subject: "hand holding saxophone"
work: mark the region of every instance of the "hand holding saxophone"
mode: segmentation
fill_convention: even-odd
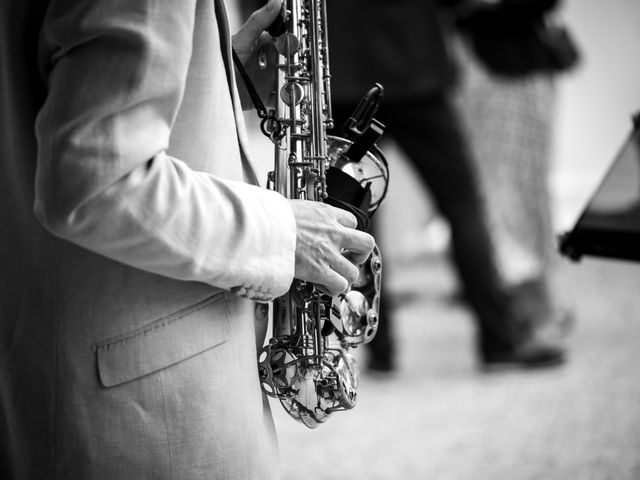
[[[270,26],[281,11],[282,5],[282,0],[269,0],[263,7],[255,11],[241,27],[232,39],[233,47],[243,64],[253,55],[263,45],[271,42],[271,37],[264,31]]]
[[[357,221],[354,215],[348,212],[323,203],[300,200],[290,200],[296,221],[297,228],[295,262],[295,277],[301,280],[312,282],[321,290],[329,295],[334,296],[344,292],[357,281],[360,273],[358,266],[365,262],[370,255],[375,245],[374,238],[367,233],[356,230]]]

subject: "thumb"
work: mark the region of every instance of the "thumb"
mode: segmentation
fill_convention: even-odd
[[[258,36],[271,25],[281,11],[282,7],[282,0],[269,0],[264,6],[254,12],[253,13],[241,28],[241,33],[250,38],[254,38]]]

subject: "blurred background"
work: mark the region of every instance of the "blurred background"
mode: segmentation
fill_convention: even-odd
[[[472,325],[465,307],[452,300],[457,284],[445,257],[448,239],[446,228],[437,222],[430,200],[398,148],[388,142],[382,146],[390,165],[391,183],[387,200],[379,213],[383,227],[384,252],[384,281],[397,300],[398,369],[387,376],[363,371],[356,410],[335,415],[324,425],[312,431],[290,419],[275,401],[272,405],[279,435],[284,478],[322,479],[400,479],[495,480],[640,479],[640,263],[584,257],[578,264],[563,258],[555,282],[561,296],[575,311],[575,324],[569,339],[569,362],[561,368],[534,372],[513,371],[487,375],[478,370],[473,353]],[[640,3],[636,0],[566,0],[561,16],[571,28],[584,54],[580,68],[559,78],[551,182],[555,234],[571,229],[631,130],[631,116],[640,110]],[[246,112],[255,154],[264,175],[272,166],[272,145],[259,134],[254,112]],[[227,0],[231,22],[237,27],[242,21],[233,1]]]

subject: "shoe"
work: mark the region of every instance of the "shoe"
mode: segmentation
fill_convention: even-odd
[[[516,368],[529,369],[538,369],[556,367],[566,363],[566,352],[562,346],[531,341],[511,350],[495,351],[483,351],[481,357],[482,369],[486,372],[490,372]]]

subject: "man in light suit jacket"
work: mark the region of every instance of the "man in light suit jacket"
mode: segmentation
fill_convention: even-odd
[[[358,278],[357,267],[373,249],[373,238],[356,230],[353,215],[317,202],[292,201],[257,186],[230,60],[231,44],[222,0],[5,0],[0,7],[0,479],[277,479],[278,455],[270,412],[258,382],[256,351],[263,341],[267,320],[263,303],[286,292],[294,276],[320,284],[333,296]],[[272,0],[246,23],[233,41],[240,57],[249,63],[260,33],[278,13],[280,0]]]

